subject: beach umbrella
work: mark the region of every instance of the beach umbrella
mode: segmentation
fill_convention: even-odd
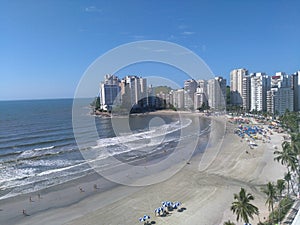
[[[175,203],[177,207],[181,205],[181,202],[175,202]]]
[[[144,215],[143,219],[145,220],[150,219],[150,216],[146,215]]]
[[[163,203],[162,201],[162,207],[168,207],[168,203],[169,205],[168,201],[164,201]]]
[[[142,222],[146,221],[142,216],[140,219],[139,217],[139,221]]]
[[[171,206],[172,204],[172,202],[168,201],[166,203],[167,207]]]
[[[175,202],[173,205],[174,210],[175,209],[181,205],[181,203],[179,202]]]

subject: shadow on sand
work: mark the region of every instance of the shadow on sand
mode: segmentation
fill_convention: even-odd
[[[182,212],[188,209],[185,207],[183,207],[181,208],[176,211],[181,212]]]

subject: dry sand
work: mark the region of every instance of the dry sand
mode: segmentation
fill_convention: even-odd
[[[273,160],[273,145],[277,145],[281,149],[282,134],[275,134],[271,136],[271,143],[259,143],[257,149],[250,149],[245,141],[241,142],[239,137],[233,134],[234,125],[227,124],[225,136],[221,129],[212,136],[205,155],[198,154],[191,159],[190,163],[169,179],[160,183],[144,187],[130,187],[118,185],[113,186],[107,182],[106,188],[102,187],[98,190],[93,190],[93,184],[98,182],[96,175],[49,190],[42,194],[42,199],[38,199],[34,194],[34,202],[29,202],[28,195],[21,197],[0,202],[0,224],[45,224],[91,225],[95,224],[108,225],[142,224],[137,219],[147,213],[156,224],[163,224],[212,225],[221,224],[229,219],[235,222],[235,217],[230,210],[233,194],[238,192],[242,186],[256,197],[254,204],[259,207],[261,220],[269,214],[265,205],[265,196],[260,192],[261,186],[270,181],[275,181],[283,176],[285,168]],[[154,209],[160,206],[161,202],[166,200],[182,202],[186,209],[182,212],[173,211],[167,217],[154,217]],[[30,216],[22,216],[22,209],[25,209]],[[210,158],[209,163],[203,163],[203,157]],[[78,186],[84,188],[85,192],[80,193]],[[252,224],[257,224],[259,218],[256,217]]]

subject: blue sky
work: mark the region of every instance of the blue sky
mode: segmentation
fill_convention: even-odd
[[[89,65],[101,55],[113,48],[133,41],[146,40],[160,40],[173,42],[191,50],[201,57],[211,69],[215,75],[221,75],[228,79],[230,71],[235,68],[245,67],[251,72],[265,72],[271,75],[278,71],[284,71],[289,74],[293,73],[300,69],[300,22],[299,15],[300,5],[299,1],[242,1],[238,0],[216,1],[173,1],[144,0],[110,1],[36,0],[4,1],[0,2],[0,74],[1,78],[0,87],[0,100],[17,99],[67,98],[73,97],[77,85]],[[126,72],[141,75],[148,73],[155,76],[155,67],[150,72],[148,67],[140,66]],[[177,75],[165,69],[159,68],[159,74],[183,83]],[[99,74],[100,80],[104,74]]]

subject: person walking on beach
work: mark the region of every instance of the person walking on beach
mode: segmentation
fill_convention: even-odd
[[[28,216],[28,214],[27,214],[25,209],[23,209],[22,213],[24,216]]]
[[[34,202],[32,199],[31,195],[29,198],[30,203],[31,202]]]

